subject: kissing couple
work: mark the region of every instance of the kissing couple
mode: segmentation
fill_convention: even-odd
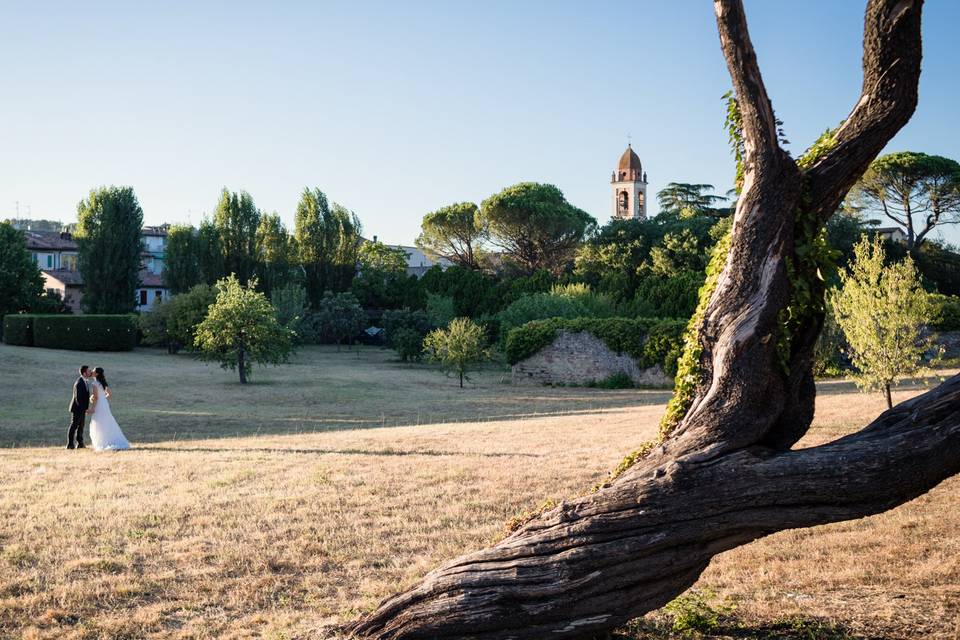
[[[73,395],[69,408],[72,418],[69,429],[67,449],[85,448],[83,433],[86,414],[91,415],[90,426],[90,439],[95,451],[130,449],[130,445],[112,414],[110,407],[110,400],[113,396],[104,374],[104,370],[101,366],[91,370],[86,364],[79,368],[79,376],[73,387]]]

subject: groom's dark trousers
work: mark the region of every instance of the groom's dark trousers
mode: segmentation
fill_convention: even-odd
[[[82,376],[77,379],[73,388],[73,394],[69,408],[72,418],[69,429],[68,436],[68,448],[80,447],[84,447],[83,436],[83,431],[86,413],[89,406],[89,391],[83,377]]]

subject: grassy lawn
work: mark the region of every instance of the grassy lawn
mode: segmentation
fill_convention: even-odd
[[[0,346],[0,364],[7,373],[0,417],[0,638],[320,638],[399,588],[412,584],[435,564],[497,538],[510,517],[552,498],[570,497],[599,480],[630,448],[654,433],[668,393],[510,387],[504,369],[489,367],[463,392],[433,368],[395,363],[392,352],[370,349],[357,354],[325,348],[303,349],[291,366],[254,371],[254,383],[242,388],[230,372],[159,352],[88,354]],[[917,500],[885,514],[853,522],[777,534],[717,557],[696,588],[715,592],[717,605],[735,605],[733,621],[717,631],[730,637],[958,639],[960,627],[960,479],[953,478]],[[116,392],[115,413],[136,449],[114,455],[60,449],[68,421],[66,406],[76,364],[103,365]],[[881,397],[860,395],[842,381],[823,384],[815,424],[801,446],[813,445],[862,426],[884,408]],[[647,633],[664,638],[655,628],[668,618],[658,613],[647,620]],[[897,390],[897,401],[918,393],[916,385]]]

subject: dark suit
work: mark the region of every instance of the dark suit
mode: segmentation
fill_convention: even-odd
[[[90,405],[90,394],[85,379],[81,376],[76,381],[74,385],[72,399],[69,408],[69,410],[72,415],[68,436],[68,447],[73,447],[76,438],[76,446],[82,447],[85,446],[83,440],[83,430],[86,413]]]

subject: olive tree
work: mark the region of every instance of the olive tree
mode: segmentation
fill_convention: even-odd
[[[960,471],[960,375],[884,413],[863,430],[815,447],[792,449],[812,423],[816,390],[811,370],[815,344],[824,319],[825,287],[819,275],[831,255],[822,242],[824,226],[873,159],[910,118],[917,105],[921,54],[921,0],[869,0],[866,7],[861,95],[842,125],[826,134],[798,159],[781,148],[778,125],[749,35],[742,0],[714,0],[721,47],[735,89],[743,136],[742,187],[729,235],[715,246],[698,305],[688,327],[673,395],[656,442],[624,444],[632,450],[602,485],[535,515],[499,542],[443,563],[419,583],[388,599],[349,628],[353,636],[378,639],[453,638],[534,640],[596,637],[663,605],[693,585],[715,555],[782,530],[853,519],[888,510],[925,492]]]
[[[446,329],[440,328],[429,333],[423,341],[423,347],[430,361],[439,363],[446,372],[458,375],[459,385],[462,389],[464,381],[471,367],[488,359],[489,355],[485,348],[486,334],[483,327],[468,318],[456,318],[451,321]]]

